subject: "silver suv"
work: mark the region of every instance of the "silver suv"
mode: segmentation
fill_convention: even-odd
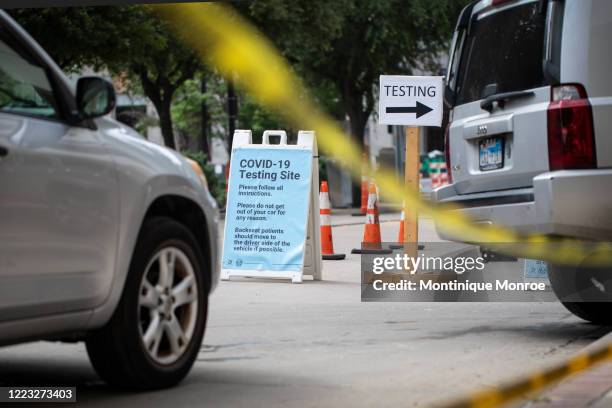
[[[459,210],[479,223],[505,225],[526,233],[537,233],[577,238],[588,241],[612,240],[612,94],[610,36],[612,29],[612,2],[603,0],[484,0],[471,3],[462,11],[454,34],[449,65],[445,99],[452,109],[446,140],[446,152],[451,184],[435,191],[432,198],[438,202],[459,204],[464,208]],[[549,264],[549,275],[553,289],[569,310],[581,317],[596,322],[612,322],[612,315],[606,310],[608,304],[598,302],[612,300],[612,273],[579,268],[564,268]],[[598,297],[565,297],[570,292],[575,294],[590,288],[597,287]],[[440,231],[445,239],[458,239]]]
[[[80,78],[74,93],[66,77],[43,50],[4,12],[0,12],[0,345],[41,339],[85,341],[92,364],[102,378],[112,385],[147,389],[166,387],[177,383],[188,373],[199,351],[206,323],[208,296],[218,280],[217,255],[217,233],[218,213],[215,202],[207,190],[201,168],[175,152],[148,142],[135,132],[106,116],[114,108],[115,96],[112,85],[99,77]]]

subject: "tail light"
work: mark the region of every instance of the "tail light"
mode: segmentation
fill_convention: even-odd
[[[548,142],[549,164],[550,170],[597,168],[592,111],[585,89],[580,85],[571,84],[552,87],[551,100],[548,110]]]
[[[453,183],[452,175],[452,171],[450,155],[450,143],[449,139],[450,125],[450,121],[446,126],[444,135],[445,153],[445,159],[447,171],[448,179],[448,183],[451,184]]]

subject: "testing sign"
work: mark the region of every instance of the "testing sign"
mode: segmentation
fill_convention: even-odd
[[[415,76],[381,75],[380,80],[379,115],[379,123],[391,125],[427,126],[441,126],[443,111],[443,77],[431,76]]]
[[[251,271],[272,271],[301,272],[304,261],[307,222],[310,202],[312,166],[312,150],[294,146],[290,148],[280,149],[273,146],[265,147],[260,144],[259,148],[241,147],[233,149],[231,164],[222,265],[223,269]]]

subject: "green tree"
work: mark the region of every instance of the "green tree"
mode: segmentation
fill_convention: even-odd
[[[172,114],[176,128],[190,140],[198,139],[198,144],[202,146],[208,143],[210,138],[225,138],[226,129],[222,124],[227,124],[226,99],[226,82],[219,76],[212,72],[200,73],[199,79],[188,80],[177,90],[172,109]],[[202,91],[202,79],[206,80],[205,91]],[[202,108],[203,104],[207,108],[203,116]],[[205,153],[207,148],[201,148]]]
[[[350,119],[352,136],[362,144],[364,129],[368,118],[373,110],[377,94],[378,76],[382,74],[412,74],[415,70],[436,72],[440,68],[437,59],[447,48],[458,13],[467,0],[340,0],[333,2],[322,0],[297,0],[293,2],[285,2],[281,0],[255,0],[243,7],[259,27],[263,28],[300,72],[310,78],[310,82],[327,81],[334,85],[344,111]]]
[[[351,134],[355,141],[362,145],[366,123],[373,110],[376,101],[379,74],[413,74],[416,70],[438,72],[438,58],[447,48],[458,13],[467,0],[340,0],[333,2],[322,0],[298,0],[287,3],[281,0],[255,0],[242,7],[282,50],[285,56],[312,82],[326,81],[333,85],[343,110],[349,118]]]
[[[121,73],[138,82],[146,96],[152,101],[158,114],[160,126],[166,146],[175,148],[171,108],[172,101],[176,91],[186,81],[192,78],[200,66],[200,58],[172,33],[166,22],[159,19],[144,6],[113,6],[109,7],[88,7],[29,9],[17,9],[10,11],[13,16],[42,46],[51,55],[61,68],[67,71],[76,71],[88,66],[98,69],[106,68],[112,73]]]
[[[287,130],[290,135],[292,131],[282,119],[258,105],[256,101],[249,96],[241,92],[239,94],[239,105],[238,126],[242,128],[247,128],[252,130],[253,134],[253,138],[256,143],[260,143],[262,134],[265,130],[280,129]]]

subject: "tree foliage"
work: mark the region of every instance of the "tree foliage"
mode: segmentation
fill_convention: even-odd
[[[339,0],[332,2],[324,0],[297,0],[290,2],[279,0],[254,0],[241,7],[247,11],[258,27],[264,29],[298,71],[311,83],[327,83],[332,84],[343,111],[349,117],[351,133],[357,143],[362,144],[366,124],[375,106],[379,74],[413,74],[417,71],[435,73],[440,69],[439,57],[447,48],[457,16],[468,0]],[[354,186],[354,198],[358,200],[358,187]]]
[[[225,138],[226,134],[225,125],[227,122],[226,101],[226,82],[216,74],[207,72],[206,75],[201,75],[201,79],[194,79],[186,81],[177,91],[174,102],[172,106],[172,114],[176,128],[189,139],[195,139],[201,137],[202,129],[202,104],[206,104],[208,116],[206,119],[211,124],[207,137],[214,138]],[[202,92],[201,82],[203,76],[206,81],[206,92]]]
[[[281,0],[256,0],[248,4],[248,11],[258,26],[263,27],[284,53],[312,81],[326,80],[334,85],[345,113],[350,117],[352,135],[361,143],[366,122],[374,107],[378,77],[382,74],[411,74],[418,70],[436,72],[437,58],[447,47],[458,12],[467,0],[340,0],[333,2],[322,0],[298,0],[288,3]]]
[[[162,133],[166,145],[175,148],[171,111],[171,104],[176,90],[200,68],[200,59],[192,50],[188,48],[175,36],[166,22],[159,19],[143,6],[110,6],[108,7],[86,7],[31,9],[17,9],[10,11],[13,16],[41,45],[64,70],[74,72],[86,67],[92,67],[97,70],[107,69],[112,73],[121,73],[138,82],[145,94],[153,103],[159,116]]]
[[[338,119],[349,116],[352,136],[361,144],[365,126],[375,104],[379,74],[411,74],[417,70],[434,71],[438,56],[445,50],[459,9],[467,0],[319,0],[253,0],[232,3],[272,39],[312,91],[312,96]],[[160,20],[143,6],[12,9],[11,14],[39,41],[64,70],[75,71],[87,66],[127,74],[156,106],[165,143],[174,148],[173,117],[178,119],[177,127],[198,135],[195,119],[203,102],[207,103],[209,96],[196,97],[198,84],[188,82],[201,68],[199,58],[176,37],[166,23]],[[277,118],[247,98],[242,97],[239,125],[250,127],[280,125]],[[177,106],[172,106],[178,91]]]

